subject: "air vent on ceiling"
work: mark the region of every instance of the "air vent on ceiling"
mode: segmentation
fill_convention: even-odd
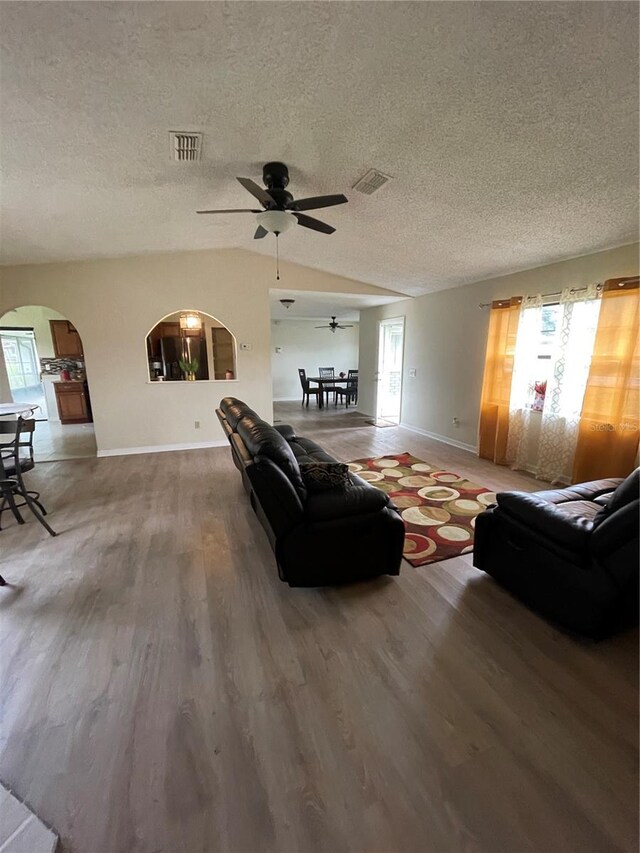
[[[367,195],[372,195],[388,182],[392,177],[374,169],[370,169],[352,188]]]
[[[180,162],[190,162],[201,160],[202,137],[202,133],[198,133],[170,131],[170,153],[171,159]]]

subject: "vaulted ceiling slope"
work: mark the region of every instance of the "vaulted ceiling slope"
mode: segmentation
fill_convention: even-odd
[[[2,41],[2,262],[7,264],[233,246],[274,254],[273,236],[254,243],[252,216],[196,217],[197,208],[254,206],[234,176],[249,176],[261,183],[261,164],[273,159],[288,163],[295,196],[345,192],[350,204],[320,212],[337,230],[332,237],[297,228],[280,238],[281,257],[408,294],[425,293],[637,240],[638,92],[638,5],[624,2],[395,2],[70,3],[0,2]],[[168,130],[203,131],[203,161],[184,165],[169,159]],[[395,178],[372,197],[359,194],[350,187],[372,166]]]

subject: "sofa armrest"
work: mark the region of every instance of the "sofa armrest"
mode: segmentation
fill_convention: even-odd
[[[637,542],[639,535],[639,526],[638,517],[639,503],[636,499],[625,506],[608,516],[605,516],[603,521],[595,526],[591,539],[591,544],[594,555],[599,558],[605,557],[632,540]]]
[[[516,492],[498,493],[497,498],[499,510],[524,526],[534,535],[543,536],[569,550],[582,551],[587,549],[590,535],[593,527],[593,515],[567,514],[554,503],[549,503],[537,493]]]
[[[291,425],[287,424],[278,424],[273,427],[282,435],[285,440],[290,441],[294,440],[296,438],[296,434],[295,430]]]
[[[366,484],[361,485],[352,485],[341,488],[330,489],[309,495],[306,502],[306,517],[308,521],[319,522],[351,516],[372,513],[384,509],[389,503],[389,496],[380,490]]]

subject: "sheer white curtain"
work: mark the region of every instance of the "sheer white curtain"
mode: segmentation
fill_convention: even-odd
[[[511,467],[520,470],[527,470],[531,468],[530,460],[534,452],[531,444],[537,439],[537,428],[540,415],[531,409],[534,398],[534,382],[537,371],[543,301],[541,295],[523,299],[518,328],[509,411],[509,426],[507,450],[507,460]]]
[[[535,381],[541,378],[542,363],[540,359],[543,322],[543,302],[540,296],[523,300],[516,349],[510,409],[507,459],[513,468],[529,471],[539,478],[550,482],[569,481],[577,440],[580,417],[596,330],[600,303],[595,284],[575,294],[569,288],[561,293],[556,328],[547,350],[546,391],[542,413],[532,410]]]
[[[593,349],[600,305],[596,285],[576,294],[568,290],[562,292],[560,301],[561,313],[554,343],[551,372],[548,381],[540,431],[537,466],[534,473],[537,477],[551,482],[562,481],[569,482],[577,443],[579,423]]]

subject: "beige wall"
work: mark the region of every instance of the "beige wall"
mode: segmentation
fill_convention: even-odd
[[[614,277],[638,274],[638,243],[550,265],[361,312],[360,333],[360,367],[359,410],[367,414],[374,414],[378,319],[406,316],[404,374],[401,422],[434,435],[475,448],[489,313],[489,309],[479,310],[478,304],[509,296],[553,292],[569,287],[577,287]],[[416,378],[409,378],[409,368],[416,368]],[[451,424],[454,417],[459,418],[459,427]]]
[[[231,394],[249,402],[264,418],[272,419],[272,393],[270,351],[269,289],[275,284],[271,259],[242,250],[211,251],[163,254],[82,262],[5,267],[0,269],[0,314],[25,304],[45,305],[61,313],[75,325],[82,338],[88,379],[90,384],[99,452],[104,454],[134,448],[160,448],[223,442],[223,435],[214,411],[222,395]],[[160,318],[185,308],[204,311],[226,324],[238,342],[238,378],[236,382],[149,383],[145,338]],[[280,285],[306,291],[388,295],[387,291],[363,283],[282,262]],[[242,343],[250,344],[251,350],[241,350]]]
[[[358,324],[354,323],[352,328],[346,328],[333,333],[328,329],[314,328],[329,321],[319,319],[311,321],[301,320],[272,320],[271,345],[273,392],[273,400],[301,400],[301,388],[297,371],[299,367],[305,369],[308,376],[317,375],[319,367],[334,367],[336,374],[357,368],[358,364]],[[275,352],[276,347],[282,348],[280,353]]]
[[[18,310],[11,310],[0,317],[0,326],[33,327],[37,350],[39,358],[55,358],[49,320],[67,319],[58,312],[47,307],[36,305],[21,306]]]

